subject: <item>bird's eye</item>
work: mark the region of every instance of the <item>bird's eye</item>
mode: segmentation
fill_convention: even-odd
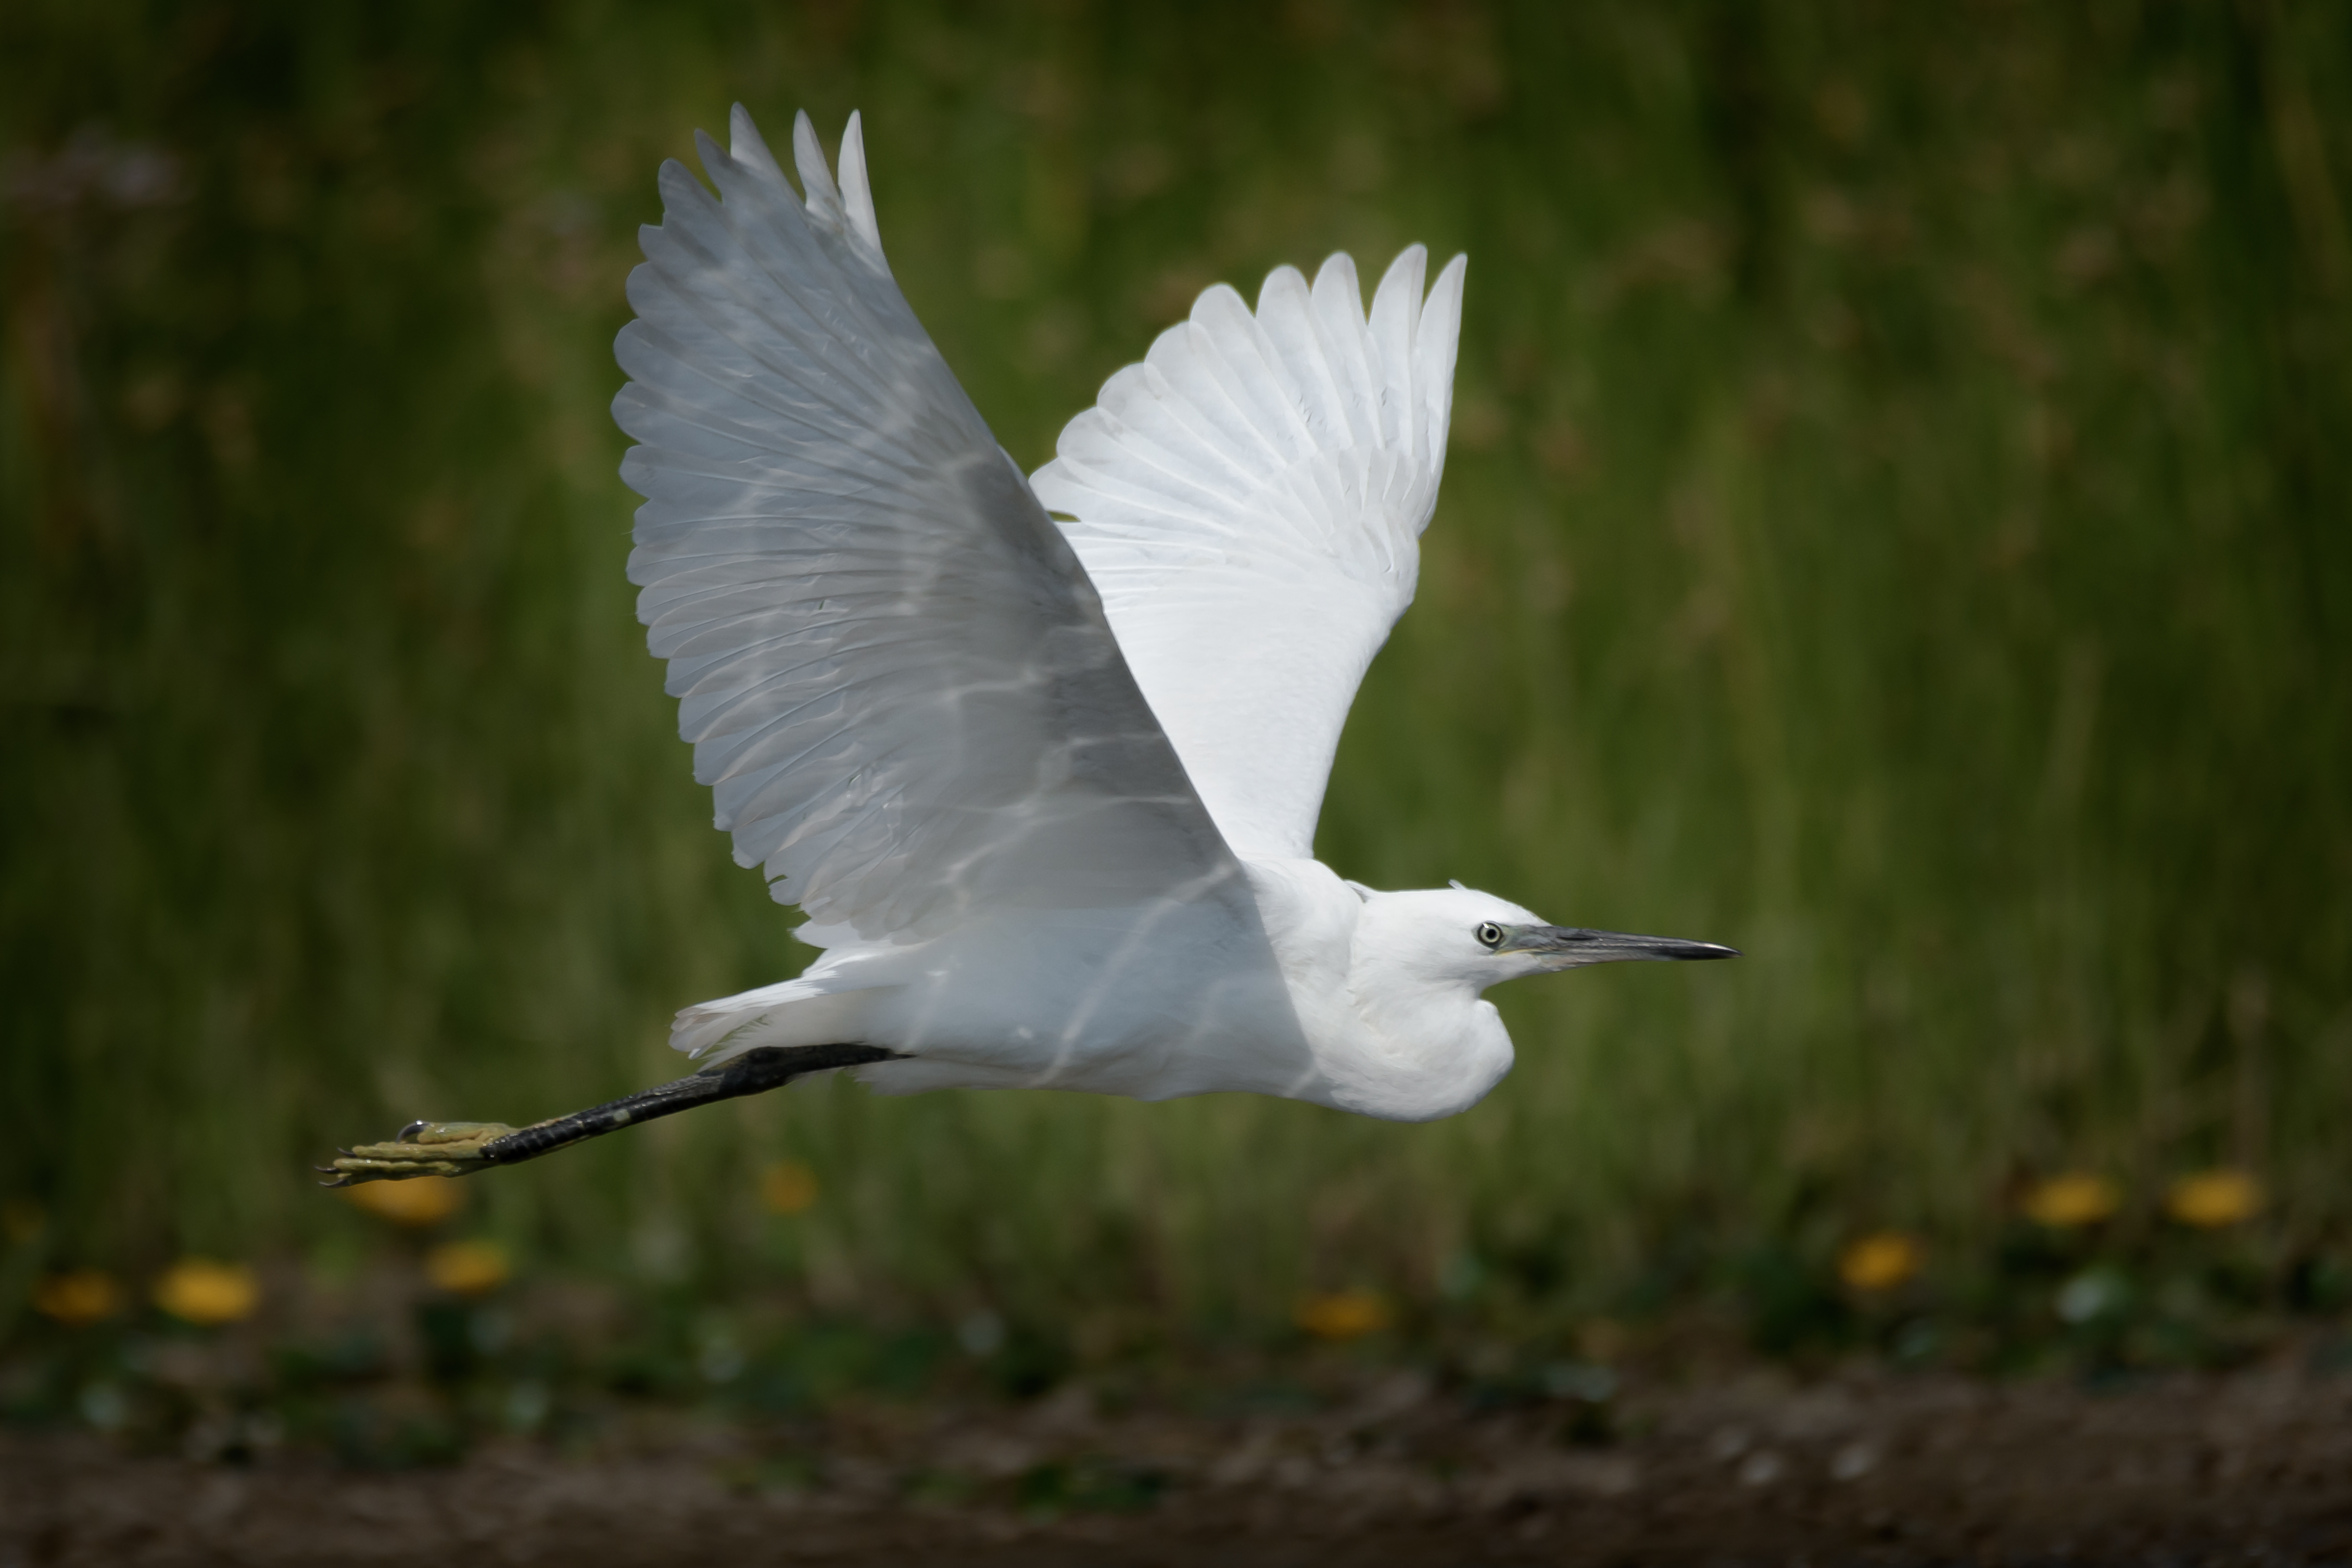
[[[1503,928],[1492,921],[1485,921],[1476,926],[1474,935],[1481,944],[1491,950],[1498,949],[1505,940],[1507,934]]]

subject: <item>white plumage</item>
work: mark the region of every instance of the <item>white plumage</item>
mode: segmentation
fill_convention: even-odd
[[[1342,721],[1365,668],[1410,599],[1443,466],[1465,262],[1456,257],[1423,297],[1424,252],[1412,247],[1389,267],[1367,318],[1350,259],[1268,277],[1254,313],[1232,289],[1214,287],[1063,433],[1057,458],[1027,480],[996,442],[908,307],[884,259],[856,115],[845,133],[836,188],[805,115],[795,125],[798,196],[740,107],[729,152],[699,140],[717,200],[675,162],[662,170],[665,223],[647,228],[617,354],[630,377],[614,416],[635,440],[622,475],[643,496],[629,572],[719,824],[825,952],[802,977],[683,1011],[673,1043],[707,1058],[767,1046],[857,1041],[903,1056],[857,1070],[878,1089],[1051,1086],[1152,1098],[1252,1089],[1403,1120],[1444,1115],[1475,1102],[1509,1067],[1512,1047],[1481,988],[1513,975],[1614,958],[1720,956],[1728,949],[1545,926],[1525,909],[1466,889],[1384,894],[1347,883],[1310,858],[1313,829]]]
[[[1351,258],[1340,254],[1325,262],[1312,289],[1289,267],[1266,279],[1255,317],[1232,288],[1209,289],[1185,322],[1160,335],[1143,363],[1119,371],[1061,436],[1058,456],[1032,480],[1040,500],[1074,520],[1064,526],[1104,601],[1121,649],[1228,843],[1242,857],[1307,858],[1340,727],[1366,668],[1415,592],[1419,537],[1433,512],[1444,451],[1465,259],[1450,262],[1423,309],[1424,250],[1413,246],[1390,266],[1367,321]]]

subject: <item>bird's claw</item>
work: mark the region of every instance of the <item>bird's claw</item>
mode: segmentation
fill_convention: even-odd
[[[333,1178],[321,1184],[332,1187],[349,1186],[366,1182],[428,1176],[457,1177],[485,1169],[490,1163],[481,1152],[487,1144],[516,1130],[506,1124],[484,1122],[428,1122],[419,1121],[404,1127],[393,1142],[357,1145],[319,1170]]]

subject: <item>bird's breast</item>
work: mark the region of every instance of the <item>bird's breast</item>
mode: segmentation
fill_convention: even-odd
[[[1318,1071],[1292,1096],[1360,1114],[1398,1121],[1428,1121],[1457,1113],[1478,1102],[1508,1070],[1513,1060],[1510,1040],[1495,1008],[1464,987],[1419,985],[1360,947],[1362,900],[1351,887],[1317,861],[1248,862],[1246,868],[1298,1023]]]

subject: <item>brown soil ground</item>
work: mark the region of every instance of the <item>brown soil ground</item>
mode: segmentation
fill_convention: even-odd
[[[1038,1565],[1591,1563],[2315,1563],[2352,1562],[2352,1382],[2276,1367],[2095,1393],[2068,1384],[1998,1385],[1857,1373],[1802,1385],[1763,1374],[1709,1388],[1630,1390],[1619,1398],[1619,1436],[1580,1447],[1557,1406],[1476,1415],[1406,1373],[1368,1384],[1353,1405],[1308,1415],[1210,1419],[1145,1410],[1107,1414],[1073,1391],[1024,1408],[961,1413],[879,1408],[839,1415],[777,1441],[684,1423],[586,1460],[525,1445],[478,1452],[455,1468],[367,1474],[285,1454],[240,1467],[120,1455],[89,1437],[0,1437],[0,1568],[58,1564],[509,1564],[840,1563]]]

